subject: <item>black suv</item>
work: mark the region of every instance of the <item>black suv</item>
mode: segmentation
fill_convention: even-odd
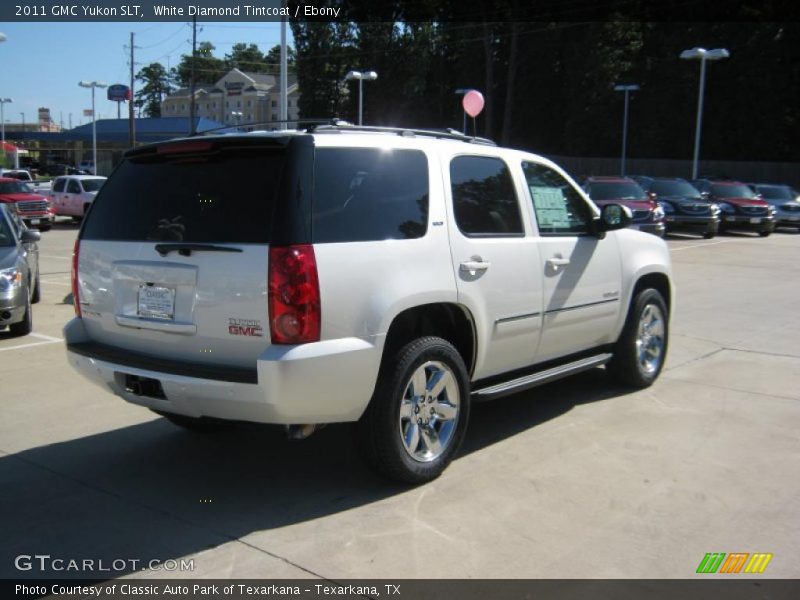
[[[635,177],[637,181],[650,196],[659,203],[665,213],[666,229],[667,233],[675,231],[686,231],[700,234],[707,239],[714,238],[719,229],[720,217],[720,210],[718,206],[704,197],[697,189],[684,179],[680,178],[669,178]]]

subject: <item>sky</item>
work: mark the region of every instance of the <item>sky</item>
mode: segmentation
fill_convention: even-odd
[[[68,127],[71,112],[73,127],[91,122],[91,117],[83,117],[83,110],[91,108],[91,90],[79,87],[77,82],[85,80],[129,85],[129,43],[131,30],[135,33],[136,70],[153,62],[161,62],[165,67],[177,65],[181,55],[191,52],[191,23],[166,22],[162,23],[0,23],[0,31],[7,36],[7,41],[0,43],[0,98],[11,98],[13,102],[4,106],[4,118],[11,123],[21,123],[24,111],[26,124],[38,119],[38,107],[49,107],[54,121]],[[214,54],[221,58],[236,43],[255,43],[263,53],[280,42],[280,22],[228,22],[224,23],[198,23],[197,42],[210,41],[216,48]],[[106,100],[106,90],[98,89],[96,95],[97,118],[116,118],[117,103]],[[127,103],[120,106],[124,117],[127,113]],[[291,45],[291,30],[287,27],[287,41]]]

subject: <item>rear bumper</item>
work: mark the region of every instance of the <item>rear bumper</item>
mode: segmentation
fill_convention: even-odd
[[[64,328],[69,363],[86,378],[129,402],[159,411],[195,417],[207,416],[221,419],[281,424],[312,424],[355,421],[359,419],[372,395],[380,361],[380,352],[377,347],[359,338],[345,338],[295,346],[270,346],[258,359],[253,370],[151,360],[149,364],[135,355],[128,355],[123,351],[92,343],[88,340],[81,319],[73,319]],[[127,374],[159,381],[166,399],[134,394],[126,385]]]

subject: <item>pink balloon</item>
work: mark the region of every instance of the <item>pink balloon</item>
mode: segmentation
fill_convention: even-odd
[[[470,117],[476,117],[484,109],[484,97],[478,90],[471,90],[465,94],[463,98],[462,103],[464,110]]]

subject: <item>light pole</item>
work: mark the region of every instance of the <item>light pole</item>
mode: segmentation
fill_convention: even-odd
[[[462,106],[463,120],[463,125],[462,132],[465,136],[466,134],[467,118],[467,114]],[[455,90],[455,94],[463,96],[473,89],[471,88],[460,88]]]
[[[629,94],[634,91],[637,91],[641,88],[635,84],[621,84],[614,86],[614,90],[624,92],[624,107],[623,126],[622,139],[621,162],[621,175],[625,177],[626,148],[627,144],[628,120]]]
[[[0,98],[0,121],[2,124],[2,139],[3,151],[5,154],[5,129],[4,108],[5,103],[11,103],[14,101],[10,98]]]
[[[20,112],[22,123],[22,132],[24,133],[26,125],[25,120],[25,114],[24,112]]]
[[[92,129],[93,139],[92,143],[93,157],[93,163],[92,174],[97,176],[97,151],[96,128],[95,101],[95,88],[106,88],[107,84],[95,81],[80,81],[78,85],[85,88],[91,88],[92,92]]]
[[[688,60],[695,59],[699,59],[701,63],[697,117],[692,172],[692,179],[697,179],[702,118],[704,94],[706,65],[706,60],[718,60],[730,57],[730,54],[728,50],[724,48],[709,50],[697,47],[689,50],[685,50],[680,54],[680,58]]]
[[[377,79],[378,75],[375,71],[370,71],[362,72],[353,70],[348,72],[345,77],[346,80],[359,80],[359,97],[358,124],[362,126],[363,110],[363,80],[372,81]]]

